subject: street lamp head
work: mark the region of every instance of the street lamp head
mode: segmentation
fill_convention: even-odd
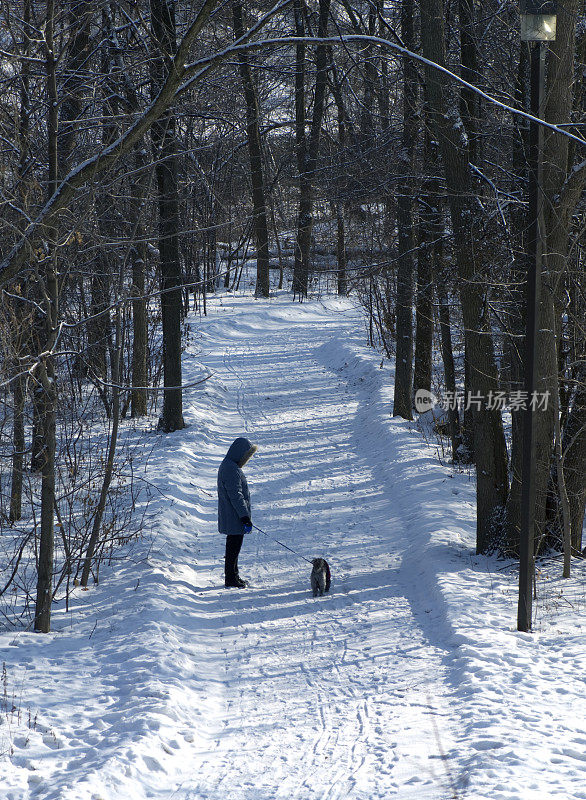
[[[556,0],[521,0],[520,6],[521,14],[521,41],[553,41],[556,37],[556,20],[557,4]]]

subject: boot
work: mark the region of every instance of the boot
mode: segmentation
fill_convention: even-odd
[[[225,588],[245,588],[248,586],[247,582],[242,579],[238,576],[234,576],[236,577],[230,579],[226,578],[225,583]]]

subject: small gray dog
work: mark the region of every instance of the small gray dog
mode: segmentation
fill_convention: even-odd
[[[323,596],[325,592],[329,592],[331,580],[330,568],[326,560],[322,558],[316,558],[312,560],[313,567],[310,578],[311,586],[314,597],[318,596]]]

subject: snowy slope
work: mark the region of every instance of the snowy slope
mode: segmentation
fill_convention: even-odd
[[[166,437],[144,432],[147,476],[159,489],[157,526],[128,561],[101,572],[101,585],[75,594],[69,615],[56,609],[53,634],[0,633],[5,689],[0,728],[0,797],[15,800],[100,800],[158,798],[221,800],[428,798],[586,798],[586,733],[584,604],[576,601],[570,617],[554,602],[540,606],[536,633],[517,634],[515,573],[494,560],[474,556],[474,494],[472,481],[441,464],[414,426],[389,417],[392,375],[365,343],[360,312],[346,299],[293,305],[286,294],[267,302],[224,295],[210,303],[210,316],[191,320],[192,332],[183,363],[186,384],[211,369],[213,378],[185,394],[186,429]],[[239,570],[253,585],[245,591],[223,589],[223,538],[216,533],[215,478],[217,467],[232,439],[244,433],[260,447],[246,469],[252,494],[254,523],[307,558],[326,556],[333,570],[331,595],[313,600],[309,587],[309,565],[258,532],[246,537]],[[556,563],[540,577],[551,599],[560,591]]]

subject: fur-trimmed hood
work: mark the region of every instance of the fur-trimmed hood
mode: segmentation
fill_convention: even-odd
[[[257,449],[246,437],[239,437],[231,445],[218,470],[218,530],[222,533],[230,535],[243,533],[243,518],[251,518],[251,510],[250,495],[246,479],[242,467]]]
[[[239,437],[233,442],[228,451],[226,457],[227,458],[234,461],[241,469],[257,450],[257,446],[244,437]]]

